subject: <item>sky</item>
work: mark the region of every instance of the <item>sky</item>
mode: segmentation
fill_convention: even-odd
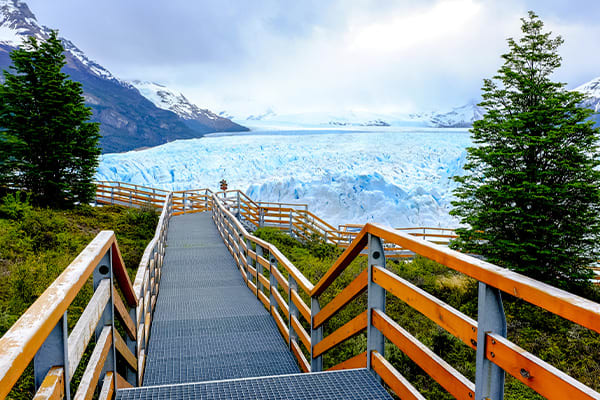
[[[545,21],[546,29],[562,36],[565,42],[560,51],[564,63],[554,78],[573,88],[600,75],[600,0],[351,0],[101,0],[25,0],[41,24],[57,29],[94,60],[122,79],[154,81],[179,91],[200,106],[238,116],[260,113],[270,108],[279,113],[365,111],[385,113],[402,113],[449,109],[479,98],[483,79],[493,76],[502,63],[500,56],[507,51],[507,38],[520,36],[521,19],[532,9]]]

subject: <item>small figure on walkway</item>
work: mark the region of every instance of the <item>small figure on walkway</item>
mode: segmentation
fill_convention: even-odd
[[[228,187],[227,181],[224,179],[223,178],[220,182],[220,188],[222,191],[226,191]]]

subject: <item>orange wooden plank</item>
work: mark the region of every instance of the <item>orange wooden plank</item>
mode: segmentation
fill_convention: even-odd
[[[394,243],[473,278],[540,307],[569,320],[600,333],[600,304],[588,300],[568,292],[524,276],[512,271],[459,252],[415,238],[406,233],[398,231],[376,224],[367,224],[366,228],[368,232],[381,238],[388,242]]]
[[[64,367],[52,367],[47,374],[35,395],[33,399],[36,400],[62,400],[64,397]]]
[[[474,349],[476,349],[477,341],[477,322],[463,314],[426,292],[389,271],[378,267],[373,267],[373,281],[377,284],[427,317]]]
[[[129,337],[134,340],[136,339],[136,329],[135,324],[132,319],[117,290],[113,288],[113,295],[114,305],[118,319],[122,322],[125,330]]]
[[[313,289],[313,285],[275,246],[271,245],[269,247],[269,251],[277,260],[279,265],[283,266],[286,270],[294,279],[297,283],[306,293],[310,293]],[[287,292],[287,282],[281,286],[286,287]]]
[[[423,396],[379,353],[374,350],[371,356],[371,364],[373,369],[394,392],[399,397],[403,400],[426,400]]]
[[[108,371],[105,375],[100,393],[97,400],[112,400],[114,396],[114,374],[112,371]]]
[[[302,326],[301,324],[295,316],[291,316],[291,325],[294,330],[298,335],[298,336],[307,349],[311,349],[311,340],[310,336]]]
[[[288,283],[279,270],[275,267],[270,270],[270,271],[273,276],[274,276],[281,287],[287,292],[289,289]]]
[[[262,291],[258,291],[258,297],[259,299],[268,310],[270,309],[270,303],[268,298]]]
[[[345,288],[320,311],[315,315],[313,323],[316,329],[330,318],[338,311],[362,293],[364,292],[367,287],[368,281],[368,270],[366,268]]]
[[[288,318],[289,318],[289,307],[288,305],[280,294],[278,290],[274,289],[273,288],[272,295],[274,296],[275,300],[279,306],[280,310],[282,310],[284,315]]]
[[[286,342],[289,341],[289,332],[282,319],[278,312],[274,306],[271,306],[270,310],[275,322]]]
[[[90,400],[93,396],[103,367],[112,343],[112,328],[106,325],[103,329],[90,358],[82,377],[78,388],[72,400]]]
[[[120,389],[129,388],[133,388],[133,386],[124,378],[120,375],[121,374],[116,373],[116,378],[117,388]]]
[[[304,302],[297,292],[296,290],[292,289],[291,292],[292,300],[293,302],[296,306],[300,313],[305,319],[306,321],[310,322],[311,320],[311,313],[310,309]]]
[[[102,231],[96,237],[43,293],[0,339],[0,360],[4,360],[0,365],[0,398],[5,398],[45,340],[56,325],[75,297],[91,275],[95,267],[106,253],[115,240],[113,231]]]
[[[600,394],[578,381],[519,347],[507,339],[495,334],[487,334],[486,335],[486,358],[549,400],[557,399],[582,400],[600,399]]]
[[[368,237],[366,229],[363,229],[357,237],[335,262],[331,268],[327,272],[314,287],[310,293],[311,297],[318,296],[328,288],[329,286],[343,271],[360,253],[367,244]]]
[[[292,351],[298,361],[301,368],[303,372],[307,373],[310,372],[311,367],[309,363],[305,357],[301,349],[298,344],[295,340],[291,340],[291,345]]]
[[[365,311],[326,337],[320,342],[313,346],[313,357],[317,357],[342,342],[358,334],[367,327],[367,311]]]
[[[452,395],[457,399],[473,400],[476,386],[441,358],[402,328],[390,318],[378,310],[373,310],[372,319],[373,326],[377,329],[426,372],[430,376]]]
[[[367,364],[367,352],[365,351],[351,358],[339,363],[336,365],[328,369],[328,371],[340,370],[360,368],[366,368]]]

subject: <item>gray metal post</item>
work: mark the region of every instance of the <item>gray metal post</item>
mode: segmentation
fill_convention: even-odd
[[[262,283],[258,278],[258,276],[263,274],[263,266],[258,260],[258,256],[262,257],[263,255],[263,251],[262,247],[258,244],[256,246],[257,263],[255,264],[257,272],[257,289],[258,287],[257,296],[258,298],[258,291],[264,291],[264,287]]]
[[[320,311],[320,304],[316,296],[311,298],[311,350],[311,372],[320,372],[323,368],[323,364],[322,355],[315,357],[313,356],[314,350],[315,345],[322,341],[323,337],[323,328],[322,324],[319,328],[314,329],[314,318],[316,314]]]
[[[277,269],[277,260],[271,254],[270,257],[270,277],[269,281],[270,285],[269,287],[270,299],[270,304],[272,308],[274,306],[277,311],[278,309],[278,305],[275,299],[273,292],[277,290],[278,286],[278,282],[275,277],[275,276],[272,271],[276,269]]]
[[[137,375],[136,371],[131,368],[127,367],[126,377],[125,377],[127,381],[134,387],[138,386],[137,381]],[[129,335],[126,335],[126,342],[128,349],[133,353],[131,354],[137,355],[137,341],[130,338]],[[129,312],[130,318],[131,316],[132,321],[137,321],[137,307],[132,307]]]
[[[384,355],[385,341],[383,334],[372,325],[372,316],[373,310],[379,310],[385,313],[386,294],[385,290],[381,287],[373,282],[372,275],[374,265],[385,269],[385,255],[382,241],[379,237],[369,234],[368,241],[369,252],[368,255],[368,303],[367,342],[367,368],[371,369],[371,357],[372,351],[378,351],[382,356]]]
[[[289,235],[293,237],[293,213],[294,212],[290,211],[289,216]]]
[[[98,264],[93,273],[93,287],[95,291],[103,279],[110,279],[110,298],[105,308],[95,331],[96,342],[98,340],[104,327],[110,325],[112,330],[111,334],[115,334],[114,321],[114,289],[112,263],[112,249],[109,249]],[[113,337],[111,349],[108,354],[99,379],[102,382],[107,371],[117,371],[116,366],[116,356],[115,341]],[[115,393],[117,389],[116,380],[115,380]]]
[[[250,267],[252,264],[252,259],[250,255],[251,245],[250,239],[246,239],[245,242],[247,248],[246,255],[246,262],[247,266],[246,271],[247,273],[247,277],[249,281],[253,282],[253,277],[250,271]],[[241,244],[243,240],[244,242],[243,235],[240,231],[239,237],[240,235],[240,250],[242,249]]]
[[[500,291],[479,281],[478,298],[478,343],[476,355],[476,379],[475,400],[502,400],[504,396],[504,384],[505,374],[503,370],[485,358],[485,339],[486,333],[492,332],[500,335],[506,337],[507,329],[505,316]]]
[[[299,311],[292,299],[292,290],[295,290],[297,293],[298,287],[297,283],[290,273],[288,279],[288,298],[289,312],[290,318],[288,319],[289,339],[289,345],[291,349],[292,340],[298,340],[298,335],[292,326],[292,317],[298,319],[299,315]]]
[[[62,366],[64,369],[64,382],[65,398],[69,400],[71,399],[70,388],[68,352],[68,337],[67,312],[65,312],[55,327],[50,333],[34,357],[34,376],[35,390],[38,390],[50,369],[55,366]]]
[[[240,218],[241,212],[240,194],[239,192],[240,191],[236,192],[237,202],[237,218]]]
[[[265,227],[264,226],[265,222],[264,213],[264,209],[260,208],[259,213],[259,228]]]

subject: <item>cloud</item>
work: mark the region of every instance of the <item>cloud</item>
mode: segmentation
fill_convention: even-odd
[[[42,23],[58,28],[93,58],[121,77],[154,80],[178,89],[201,106],[244,114],[259,112],[271,106],[281,112],[357,109],[397,112],[457,106],[479,95],[482,79],[493,75],[501,64],[500,55],[507,51],[506,38],[520,36],[520,20],[531,8],[538,13],[552,31],[562,34],[566,43],[561,50],[565,64],[556,77],[573,87],[600,74],[600,41],[594,40],[600,33],[596,18],[600,13],[600,3],[593,1],[578,1],[576,6],[557,0],[439,0],[417,1],[363,0],[298,1],[258,0],[249,1],[233,0],[191,2],[187,0],[105,0],[99,2],[68,0],[28,0],[29,4]]]

